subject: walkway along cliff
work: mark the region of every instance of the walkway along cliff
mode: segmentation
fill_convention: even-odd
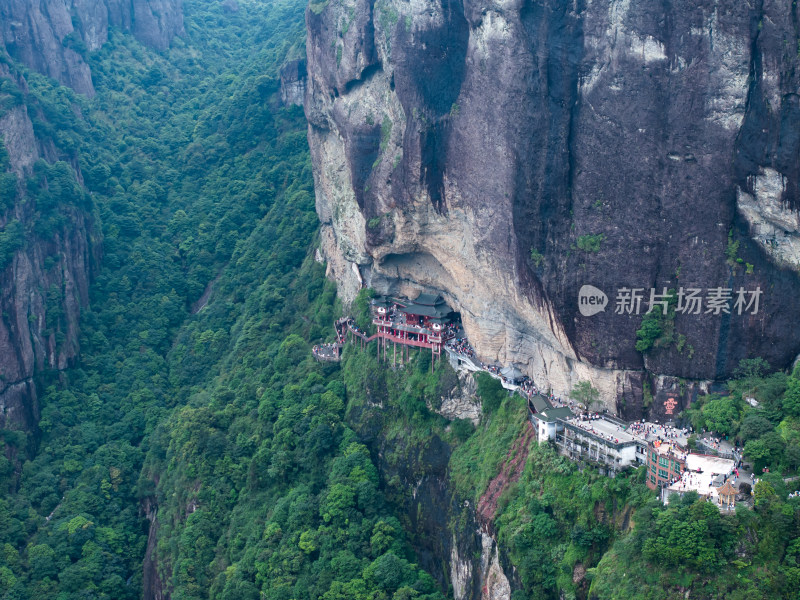
[[[439,293],[461,312],[464,329],[481,356],[516,365],[536,381],[548,381],[561,396],[581,380],[590,380],[613,411],[630,418],[665,417],[668,397],[680,411],[712,381],[728,377],[742,357],[763,356],[775,369],[789,366],[800,351],[799,222],[800,140],[797,6],[790,2],[678,2],[667,5],[613,0],[594,2],[475,2],[460,0],[408,3],[397,0],[334,0],[311,3],[305,16],[308,31],[305,100],[323,253],[345,301],[352,300],[363,283],[383,294]],[[677,306],[643,328],[650,293],[677,298],[693,289],[712,300],[714,289],[727,300],[696,312]],[[605,310],[587,317],[579,312],[578,292],[589,284],[609,298]],[[763,292],[759,311],[736,312],[736,292]],[[641,292],[641,302],[620,311],[615,301],[624,290]]]

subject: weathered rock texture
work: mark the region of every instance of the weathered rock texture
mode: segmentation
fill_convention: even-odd
[[[293,105],[302,106],[305,94],[306,68],[306,63],[305,59],[297,59],[288,62],[282,67],[280,72],[281,92],[281,100],[285,106]]]
[[[466,419],[477,425],[482,415],[482,408],[479,400],[476,395],[477,385],[471,372],[466,371],[457,372],[457,380],[453,382],[450,390],[440,398],[440,405],[436,407],[428,407],[449,420]]]
[[[23,250],[17,252],[10,265],[0,275],[0,411],[0,427],[32,429],[38,421],[38,407],[34,375],[46,369],[62,370],[71,364],[78,355],[78,327],[81,307],[88,304],[88,286],[93,260],[89,232],[92,224],[88,217],[76,210],[68,212],[69,224],[51,240],[36,239],[29,242]]]
[[[12,219],[21,222],[28,231],[25,244],[0,274],[0,428],[10,426],[31,430],[39,420],[35,376],[43,371],[64,369],[77,358],[80,309],[88,304],[88,286],[100,252],[91,216],[76,208],[64,208],[65,226],[48,239],[41,239],[30,232],[35,209],[31,202],[17,202],[13,208],[0,216],[0,232]],[[167,49],[174,36],[183,33],[182,3],[178,0],[0,0],[0,52],[87,95],[94,93],[90,69],[84,61],[84,52],[99,49],[107,41],[109,26],[133,33],[141,42],[159,50]],[[12,171],[21,176],[27,174],[38,159],[71,161],[81,182],[76,156],[60,156],[53,144],[36,138],[25,104],[12,104],[11,108],[0,110],[0,136],[8,152]],[[23,94],[28,92],[25,80],[11,71],[3,60],[0,64],[0,77],[9,79]]]
[[[175,35],[183,33],[182,7],[180,0],[0,0],[0,52],[3,48],[10,56],[37,71],[51,77],[81,93],[92,95],[94,91],[89,67],[84,61],[82,53],[100,48],[108,40],[108,28],[112,26],[131,32],[143,43],[159,50],[166,49]]]
[[[46,240],[31,231],[36,209],[34,202],[18,194],[14,207],[0,213],[0,233],[15,219],[28,231],[24,245],[14,253],[13,258],[0,271],[0,428],[34,429],[39,418],[35,376],[46,370],[62,370],[71,364],[78,355],[80,309],[88,304],[88,288],[90,279],[97,263],[100,243],[93,239],[93,217],[74,207],[61,207],[66,223]],[[56,156],[52,143],[44,143],[35,137],[31,120],[25,105],[21,104],[0,114],[0,136],[9,155],[11,170],[19,176],[29,175],[33,164],[40,158],[69,158]],[[11,73],[5,65],[0,65],[0,75],[14,82],[23,94],[27,88],[24,78]]]
[[[800,206],[799,9],[790,0],[645,2],[633,0],[470,1],[331,0],[308,9],[306,110],[320,216],[327,255],[347,300],[357,288],[356,272],[378,291],[440,290],[461,312],[470,339],[483,359],[521,363],[537,381],[564,395],[579,379],[591,379],[611,408],[637,417],[646,405],[663,410],[661,383],[668,379],[679,410],[708,381],[729,376],[743,357],[762,356],[776,367],[788,366],[800,350],[800,236],[797,210]],[[634,348],[642,315],[614,314],[615,295],[623,287],[646,288],[644,312],[651,288],[757,288],[764,292],[757,315],[719,314],[677,315],[672,338],[643,355]],[[593,284],[610,295],[609,309],[589,318],[579,315],[576,295],[583,284]],[[587,235],[603,236],[596,251],[584,243]]]

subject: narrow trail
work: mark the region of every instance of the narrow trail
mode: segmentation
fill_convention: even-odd
[[[530,421],[526,419],[524,428],[521,434],[514,442],[498,474],[490,482],[478,503],[477,512],[479,521],[484,528],[490,529],[497,510],[499,498],[509,485],[519,479],[524,468],[528,454],[528,447],[535,434],[534,429]]]

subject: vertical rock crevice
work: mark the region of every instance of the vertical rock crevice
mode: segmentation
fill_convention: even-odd
[[[566,395],[578,380],[591,380],[612,411],[623,402],[641,407],[643,381],[678,376],[700,390],[715,378],[730,376],[740,359],[759,355],[776,367],[787,367],[800,351],[800,221],[796,210],[800,136],[796,7],[786,0],[765,0],[756,6],[707,2],[639,3],[611,0],[588,3],[566,0],[416,3],[333,0],[308,14],[308,84],[305,99],[319,213],[328,232],[325,254],[331,264],[354,263],[378,292],[442,291],[460,309],[471,343],[484,360],[518,364],[542,386]],[[642,353],[635,348],[650,291],[679,288],[764,290],[762,309],[756,314],[677,314],[666,338]],[[361,184],[353,156],[361,157],[358,135],[372,121],[372,137],[385,121],[369,175]],[[598,286],[611,298],[607,310],[588,318],[578,313],[577,294],[583,284]],[[615,312],[615,295],[620,288],[643,288],[644,301],[639,315]],[[332,73],[361,73],[367,56],[381,63],[380,75],[348,89]],[[372,22],[374,56],[363,35],[337,33],[350,18],[366,32]],[[356,288],[347,268],[334,270],[347,301]],[[390,259],[399,256],[430,256],[434,271],[423,269],[421,261]],[[369,223],[379,223],[380,236],[367,233]],[[737,241],[737,256],[728,256]]]

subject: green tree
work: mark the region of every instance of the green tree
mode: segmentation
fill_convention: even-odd
[[[592,386],[591,382],[587,381],[579,381],[573,388],[570,393],[570,397],[584,406],[588,409],[599,402],[600,398],[599,391]]]
[[[727,435],[733,433],[736,428],[736,422],[739,417],[739,410],[737,406],[737,402],[730,396],[723,397],[715,395],[711,395],[707,401],[703,404],[701,411],[702,417],[706,427],[712,431],[722,435]]]
[[[759,438],[774,429],[773,424],[758,411],[751,411],[743,418],[739,431],[739,436],[743,442]]]
[[[800,379],[793,375],[788,378],[786,391],[783,400],[783,409],[786,414],[796,417],[800,417]]]
[[[484,415],[489,415],[495,412],[499,408],[507,394],[500,381],[492,377],[486,373],[479,373],[475,376],[477,384],[477,393],[481,400],[482,411]]]

